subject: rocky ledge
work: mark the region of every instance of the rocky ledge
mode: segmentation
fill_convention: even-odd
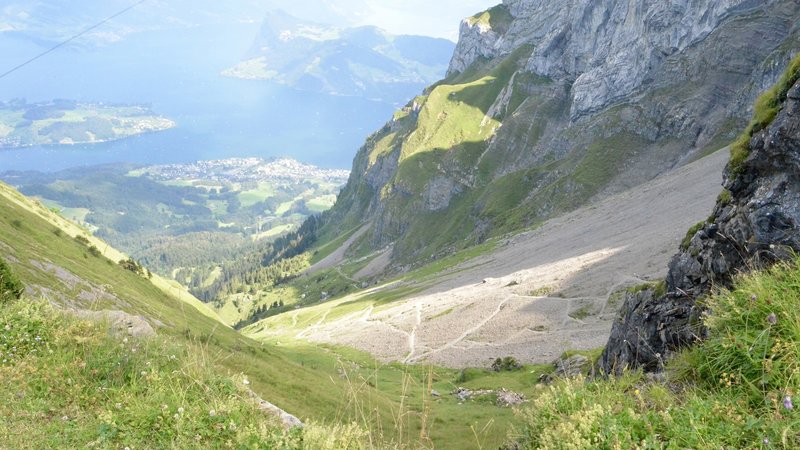
[[[629,292],[618,319],[613,326],[609,341],[600,361],[601,370],[607,373],[621,373],[624,369],[640,367],[648,371],[658,370],[671,353],[703,338],[705,332],[700,319],[703,310],[698,300],[707,295],[714,289],[731,287],[735,275],[790,258],[800,250],[800,82],[796,82],[788,92],[780,110],[769,126],[754,134],[749,144],[750,153],[743,163],[726,168],[723,191],[710,218],[693,229],[678,254],[672,258],[665,284]],[[679,210],[664,213],[680,214]]]

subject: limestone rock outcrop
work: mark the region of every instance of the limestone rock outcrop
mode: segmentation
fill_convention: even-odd
[[[526,63],[526,70],[547,77],[572,81],[572,99],[571,116],[575,118],[599,110],[613,102],[630,95],[654,79],[671,57],[706,39],[725,22],[769,9],[781,2],[775,0],[763,1],[740,0],[696,1],[683,0],[649,1],[581,0],[569,2],[549,0],[504,0],[503,5],[514,19],[507,31],[502,34],[488,25],[465,20],[462,24],[462,34],[450,66],[450,73],[462,72],[480,57],[491,58],[509,54],[523,45],[533,45],[533,50]]]
[[[664,289],[651,288],[629,293],[600,361],[601,369],[606,373],[619,373],[628,368],[642,367],[646,370],[658,370],[670,354],[703,338],[705,333],[701,319],[702,307],[697,301],[716,288],[730,288],[735,275],[791,258],[800,251],[800,81],[789,90],[779,113],[769,126],[753,136],[749,144],[750,153],[743,163],[726,168],[724,190],[711,217],[690,236],[679,253],[672,258]],[[669,211],[664,214],[679,214],[681,211]]]

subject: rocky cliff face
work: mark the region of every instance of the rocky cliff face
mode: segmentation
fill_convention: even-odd
[[[426,90],[369,139],[356,158],[351,178],[332,214],[330,231],[372,222],[374,227],[363,244],[376,249],[394,243],[396,264],[440,255],[500,233],[526,227],[599,198],[633,186],[729,143],[746,124],[755,95],[775,82],[800,42],[800,5],[796,0],[606,1],[506,0],[503,4],[466,20],[446,79]]]
[[[749,143],[750,153],[742,163],[731,164],[726,170],[723,192],[711,217],[703,224],[690,231],[682,249],[671,261],[665,285],[629,294],[599,364],[606,373],[618,373],[630,367],[642,367],[647,370],[657,370],[669,354],[703,337],[703,328],[699,319],[703,308],[697,302],[714,288],[729,288],[736,274],[765,266],[778,260],[787,259],[800,250],[800,82],[796,82],[785,94],[785,102],[771,125],[754,135]],[[790,79],[797,80],[800,75],[800,58],[795,62],[796,72]]]
[[[778,6],[778,1],[729,0],[709,1],[645,1],[581,0],[570,2],[554,2],[550,0],[506,0],[503,5],[514,19],[502,35],[489,25],[467,20],[462,25],[462,38],[451,64],[450,73],[463,72],[480,57],[491,58],[509,54],[522,45],[534,44],[532,52],[525,62],[525,70],[539,75],[571,82],[571,115],[573,119],[595,112],[620,99],[626,98],[654,81],[670,58],[705,40],[731,19],[757,14]]]

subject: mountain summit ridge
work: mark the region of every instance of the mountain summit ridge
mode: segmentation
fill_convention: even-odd
[[[357,96],[404,102],[426,85],[438,79],[446,70],[448,56],[454,47],[453,43],[447,40],[421,36],[394,36],[375,26],[363,26],[348,28],[301,20],[282,11],[268,13],[251,48],[239,64],[223,72],[225,76],[258,80],[268,80],[302,90],[336,95]]]

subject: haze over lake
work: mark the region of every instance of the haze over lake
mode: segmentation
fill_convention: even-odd
[[[260,23],[242,23],[235,26],[208,26],[138,33],[128,36],[121,42],[100,47],[67,46],[51,53],[0,81],[0,99],[26,98],[30,102],[60,98],[91,102],[150,104],[155,112],[176,121],[178,126],[172,130],[104,144],[65,146],[44,146],[0,151],[0,170],[58,170],[70,167],[116,162],[131,162],[149,164],[251,156],[266,157],[287,156],[325,167],[350,168],[353,156],[368,134],[386,122],[397,105],[390,101],[325,95],[295,90],[267,82],[226,78],[219,75],[221,71],[236,63],[251,45]],[[0,36],[0,50],[6,66],[8,61],[21,62],[50,46],[50,42],[35,43],[28,37],[3,32]],[[418,92],[408,91],[408,99]]]

